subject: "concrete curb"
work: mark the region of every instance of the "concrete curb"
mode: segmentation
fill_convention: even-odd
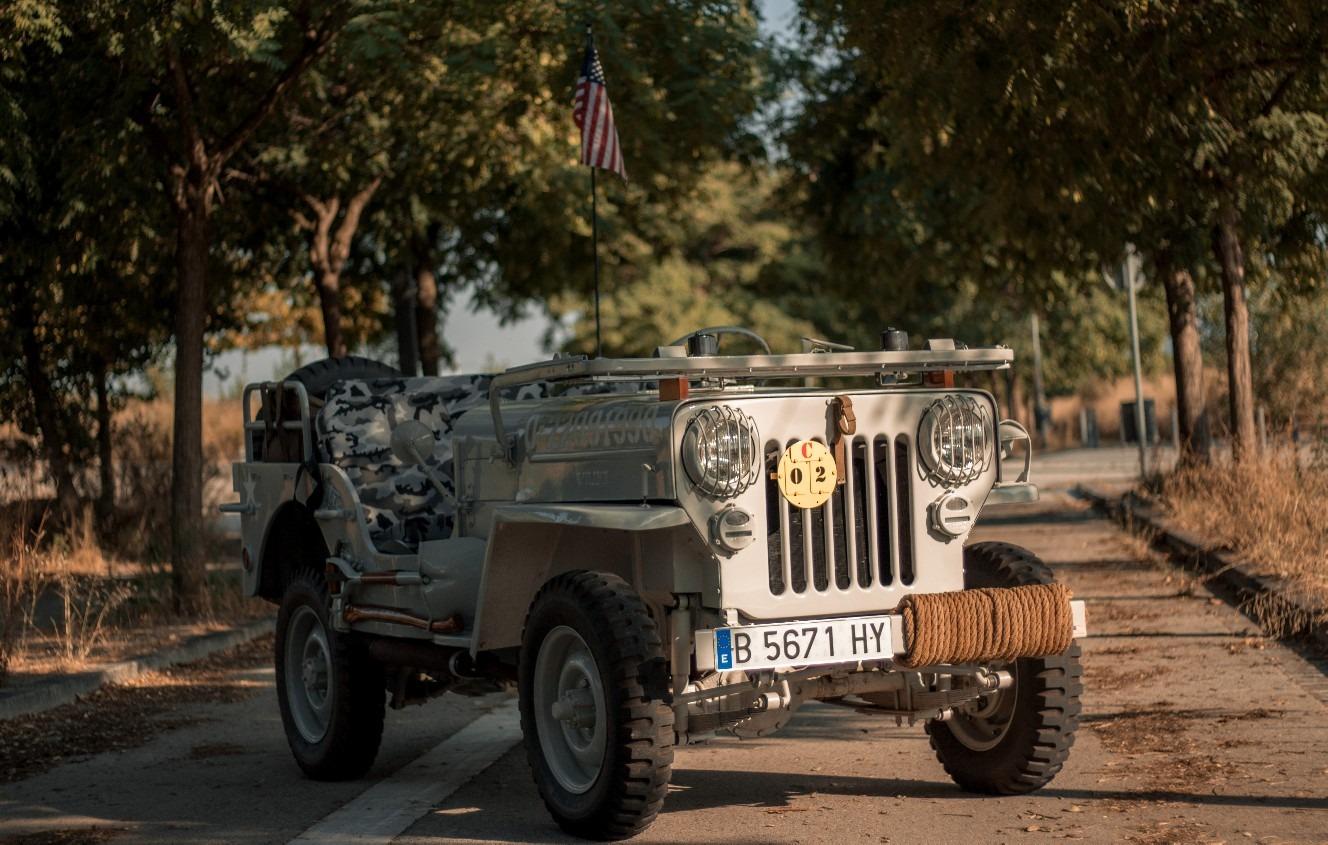
[[[0,690],[0,720],[38,712],[73,702],[109,683],[123,682],[150,671],[201,659],[229,648],[249,642],[274,630],[275,620],[265,619],[230,629],[196,636],[176,646],[105,666],[101,669],[50,679],[16,691]]]
[[[1255,623],[1262,622],[1254,612],[1255,603],[1291,619],[1314,620],[1315,613],[1283,594],[1277,580],[1253,573],[1232,553],[1208,548],[1199,538],[1169,526],[1160,514],[1132,492],[1121,496],[1110,496],[1079,484],[1071,490],[1071,494],[1089,502],[1096,508],[1105,512],[1127,529],[1142,535],[1156,548],[1185,569],[1206,576],[1205,584],[1226,598]],[[1304,640],[1323,652],[1328,653],[1328,621],[1306,622],[1291,638]]]

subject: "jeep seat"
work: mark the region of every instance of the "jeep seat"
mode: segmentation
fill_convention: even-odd
[[[331,387],[317,419],[317,437],[323,460],[343,468],[354,486],[364,510],[371,539],[381,550],[416,546],[420,541],[450,537],[454,515],[452,505],[433,487],[420,464],[402,464],[391,451],[391,434],[398,423],[412,418],[426,424],[435,433],[435,445],[427,464],[453,494],[452,430],[460,415],[487,402],[490,375],[460,375],[438,377],[394,378],[340,381]],[[516,398],[536,398],[547,394],[544,385],[525,385]]]

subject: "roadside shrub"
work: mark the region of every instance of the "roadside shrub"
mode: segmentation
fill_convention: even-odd
[[[149,403],[117,417],[114,428],[115,448],[115,510],[112,525],[105,539],[108,551],[121,558],[140,562],[148,571],[158,571],[170,555],[170,497],[172,444],[170,420],[165,403]],[[209,403],[204,435],[204,522],[209,525],[217,515],[217,505],[229,499],[230,463],[242,450],[238,403]]]
[[[40,531],[35,539],[30,536],[26,513],[9,512],[0,528],[0,541],[4,542],[0,554],[0,618],[0,686],[4,685],[22,649],[31,620],[33,607],[41,587],[36,548],[41,539]]]
[[[1215,547],[1228,549],[1249,560],[1257,572],[1281,579],[1282,591],[1316,617],[1328,619],[1328,522],[1321,517],[1323,502],[1328,500],[1328,466],[1315,458],[1315,449],[1288,447],[1271,449],[1241,465],[1220,454],[1207,465],[1183,467],[1160,480],[1157,493],[1168,515],[1179,527],[1200,537]],[[1252,608],[1272,634],[1291,633],[1310,620],[1280,618],[1267,607]]]

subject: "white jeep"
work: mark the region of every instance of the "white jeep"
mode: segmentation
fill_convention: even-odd
[[[886,332],[880,352],[841,351],[819,342],[796,354],[719,355],[718,338],[734,328],[702,330],[641,360],[563,357],[486,376],[405,377],[366,358],[329,359],[244,391],[246,460],[233,468],[239,502],[223,509],[242,515],[245,586],[280,606],[275,660],[282,718],[294,757],[312,778],[356,778],[370,767],[381,737],[386,702],[397,708],[449,691],[472,694],[516,683],[530,767],[547,808],[565,830],[590,838],[623,838],[649,826],[665,798],[675,747],[723,733],[763,737],[785,725],[804,700],[830,701],[925,725],[940,761],[961,788],[993,794],[1027,793],[1049,782],[1066,760],[1080,713],[1082,608],[1031,552],[1003,543],[964,544],[984,505],[1033,501],[1027,432],[1000,417],[991,393],[955,385],[956,376],[1010,367],[1009,349],[960,349],[947,340],[910,350],[903,332]],[[1001,459],[1023,442],[1019,477],[1004,478]]]

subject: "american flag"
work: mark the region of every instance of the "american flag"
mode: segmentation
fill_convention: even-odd
[[[581,163],[616,173],[626,182],[627,177],[602,66],[594,45],[589,42],[576,88],[573,116],[575,123],[581,131]]]

